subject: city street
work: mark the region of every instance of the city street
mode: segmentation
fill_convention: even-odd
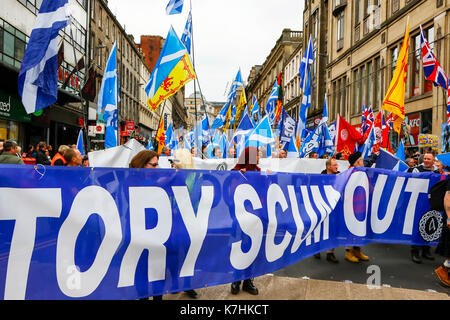
[[[312,256],[297,263],[274,273],[276,276],[295,277],[301,278],[306,277],[318,280],[345,281],[351,281],[354,283],[365,284],[372,273],[367,273],[367,268],[372,265],[376,265],[380,267],[381,275],[381,285],[388,285],[392,287],[419,290],[433,290],[437,292],[446,293],[450,295],[450,288],[446,288],[440,285],[439,281],[433,271],[442,263],[443,258],[435,255],[435,261],[423,260],[422,264],[417,264],[411,261],[410,256],[410,246],[397,244],[370,244],[362,248],[363,252],[371,258],[369,262],[352,263],[345,260],[345,249],[341,247],[335,249],[335,256],[340,262],[336,264],[331,263],[326,260],[326,253],[322,251],[320,260]]]

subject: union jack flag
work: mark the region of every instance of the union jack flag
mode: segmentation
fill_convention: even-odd
[[[394,120],[393,115],[394,114],[390,113],[387,118],[386,121],[386,122],[391,130],[392,129],[393,129],[394,124]]]
[[[367,107],[364,103],[363,105],[362,115],[361,128],[361,129],[363,136],[365,132],[370,128],[374,121],[374,117],[372,109],[372,107],[367,108]]]
[[[424,36],[422,26],[420,26],[421,30],[421,44],[422,56],[423,62],[424,74],[427,80],[433,81],[435,86],[440,86],[445,89],[447,88],[448,77],[439,63],[436,58],[430,47],[428,42]]]
[[[448,81],[447,94],[447,109],[446,113],[447,115],[447,124],[450,125],[450,81]]]

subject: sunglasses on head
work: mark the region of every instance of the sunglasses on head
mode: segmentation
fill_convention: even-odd
[[[157,167],[158,165],[158,163],[153,163],[149,162],[148,164],[153,167]]]

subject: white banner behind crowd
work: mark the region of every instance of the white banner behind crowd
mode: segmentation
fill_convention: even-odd
[[[138,141],[132,139],[124,145],[104,150],[90,152],[88,155],[91,167],[105,167],[128,168],[130,161],[136,154],[145,149]],[[269,170],[276,172],[305,173],[321,173],[326,167],[325,163],[327,159],[291,158],[282,159],[274,158],[264,158],[260,160],[259,166],[263,172]],[[193,161],[195,169],[208,170],[230,170],[235,166],[237,159],[228,158],[224,159],[202,159],[194,157]],[[159,168],[171,168],[169,160],[174,157],[159,157]],[[348,169],[349,163],[345,160],[338,160],[339,171],[342,172]]]

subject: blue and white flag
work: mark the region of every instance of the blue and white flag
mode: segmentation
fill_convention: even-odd
[[[170,0],[166,8],[166,12],[168,15],[179,14],[182,12],[183,6],[183,0]]]
[[[264,146],[272,144],[275,140],[274,139],[269,121],[268,115],[266,115],[258,124],[248,135],[246,138],[245,148],[250,146],[255,147]]]
[[[227,112],[229,107],[229,103],[228,102],[224,104],[224,105],[216,117],[212,125],[211,124],[211,129],[221,128],[224,126],[226,119]]]
[[[282,124],[281,128],[280,139],[280,144],[284,143],[288,143],[291,141],[291,137],[297,138],[296,137],[296,130],[297,122],[290,116],[286,113],[284,112]]]
[[[323,111],[323,115],[321,120],[315,129],[308,135],[304,141],[301,146],[300,152],[300,156],[303,157],[314,151],[318,153],[319,157],[326,153],[333,153],[334,149],[334,146],[330,135],[328,129],[327,120],[328,122],[327,105],[327,99],[325,95]]]
[[[77,144],[77,148],[80,152],[83,157],[84,155],[84,151],[83,134],[83,128],[81,128],[78,135]]]
[[[206,143],[210,141],[210,131],[208,118],[206,115],[205,117],[201,122],[201,134],[203,143]]]
[[[118,98],[118,83],[117,60],[117,47],[115,42],[114,45],[109,56],[98,97],[97,110],[99,117],[103,114],[103,119],[106,123],[105,132],[105,147],[108,148],[116,147],[118,144],[118,112],[117,108]]]
[[[148,140],[148,142],[146,148],[148,150],[154,150],[154,148],[152,143],[152,139],[151,136]]]
[[[58,35],[59,31],[68,25],[70,17],[68,0],[43,0],[29,39],[22,62],[18,78],[18,90],[27,114],[30,114],[45,108],[57,101],[58,61]]]
[[[359,152],[361,152],[362,158],[365,159],[371,155],[373,150],[373,146],[375,145],[376,141],[375,127],[373,124],[370,128],[370,131],[367,138],[363,145],[362,144],[359,148]]]
[[[237,88],[240,86],[243,86],[243,84],[240,70],[239,69],[228,95],[227,100],[227,101],[222,108],[219,113],[216,117],[212,125],[211,124],[211,129],[222,128],[225,124],[227,113],[229,109],[234,103],[234,99],[236,95]],[[234,124],[234,119],[233,122]]]
[[[237,127],[232,139],[230,141],[238,143],[242,140],[240,139],[245,139],[245,135],[246,136],[253,130],[254,126],[251,121],[250,118],[247,113],[244,113],[244,115],[241,120],[238,127]]]
[[[407,164],[394,155],[388,151],[382,148],[379,149],[379,154],[374,165],[375,168],[391,170],[396,171],[406,172],[409,168]]]
[[[253,125],[257,125],[255,124],[258,123],[261,118],[261,114],[257,100],[256,95],[253,95],[252,102],[251,119]],[[256,123],[254,119],[254,118],[256,114],[257,116],[257,118]]]
[[[291,136],[290,142],[287,143],[288,146],[287,151],[287,158],[299,158],[299,152],[296,145],[295,141],[294,136]]]
[[[165,145],[170,147],[170,144],[172,140],[173,132],[173,125],[174,124],[170,123],[166,131],[165,132]]]
[[[267,103],[266,106],[266,114],[269,118],[268,117],[271,126],[272,126],[275,119],[275,114],[276,104],[278,99],[278,95],[279,87],[277,83],[277,80],[275,80],[274,84]]]
[[[400,160],[404,162],[405,160],[406,155],[405,154],[405,150],[404,146],[403,141],[401,141],[396,153],[396,157],[400,159]]]
[[[190,11],[189,13],[185,27],[185,28],[181,37],[181,41],[185,46],[189,54],[191,54],[191,47],[192,27],[192,16]]]
[[[310,36],[307,48],[303,57],[301,61],[301,64],[299,69],[300,77],[300,87],[304,92],[305,88],[305,86],[304,88],[305,82],[304,82],[307,72],[308,74],[309,67],[313,62],[313,54],[312,41],[311,34]],[[308,76],[309,80],[310,76]]]
[[[301,143],[306,137],[305,130],[307,122],[307,114],[308,110],[311,105],[311,97],[310,72],[309,70],[308,78],[306,83],[306,87],[303,93],[302,102],[300,107],[298,120],[296,134],[300,139]]]
[[[225,133],[224,132],[220,138],[219,142],[219,146],[222,152],[222,158],[226,158],[227,157],[228,147],[229,142],[228,141],[227,137]]]

